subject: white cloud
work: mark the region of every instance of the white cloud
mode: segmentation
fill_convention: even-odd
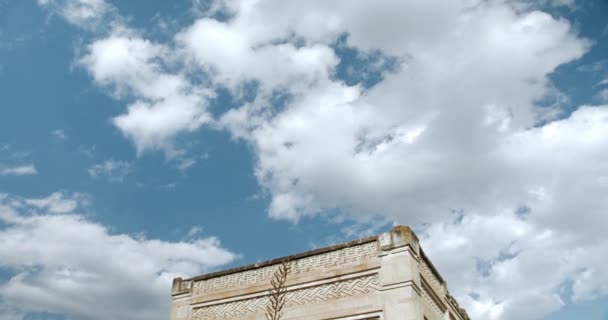
[[[540,11],[543,5],[572,5],[571,1],[363,1],[354,6],[351,1],[216,1],[209,9],[230,12],[224,22],[205,16],[178,33],[170,44],[153,43],[125,27],[91,43],[80,63],[100,86],[110,88],[117,98],[135,97],[126,112],[112,119],[115,126],[134,143],[139,153],[156,149],[172,154],[184,155],[174,147],[175,137],[206,125],[227,131],[250,144],[256,160],[255,174],[261,186],[271,195],[270,216],[293,220],[335,210],[364,222],[376,218],[415,225],[426,235],[423,241],[450,283],[450,287],[475,317],[487,319],[537,319],[563,305],[565,298],[584,299],[605,294],[608,280],[602,276],[598,257],[605,256],[608,245],[604,239],[608,166],[608,106],[584,106],[567,116],[559,108],[538,106],[539,99],[559,95],[548,76],[559,66],[580,58],[590,48],[590,42],[578,36],[568,20]],[[335,73],[338,63],[356,63],[339,57],[332,47],[343,34],[349,35],[345,44],[363,53],[374,52],[400,60],[400,65],[372,88],[346,85]],[[227,87],[240,104],[214,119],[207,110],[207,101],[218,87]],[[254,101],[242,99],[248,86],[257,87]],[[288,98],[278,107],[274,99],[281,94]],[[462,213],[461,222],[453,222],[453,211]],[[572,283],[572,293],[562,289]]]
[[[197,236],[202,233],[203,229],[203,227],[198,225],[194,225],[196,226],[192,226],[185,236],[186,239],[191,238]]]
[[[183,74],[164,72],[163,61],[168,62],[170,51],[164,46],[150,42],[132,33],[121,31],[102,39],[96,40],[88,46],[86,55],[79,62],[87,69],[100,86],[112,86],[116,95],[133,94],[137,100],[129,105],[127,112],[114,118],[113,123],[127,137],[133,141],[139,153],[149,149],[163,150],[169,155],[179,154],[172,144],[172,140],[179,134],[193,131],[210,120],[206,110],[206,100],[210,94],[207,90],[195,88],[188,82]]]
[[[167,155],[181,154],[173,148],[173,140],[178,134],[183,133],[191,132],[198,128],[203,124],[209,121],[209,116],[201,105],[203,103],[200,96],[185,95],[181,96],[171,96],[159,102],[147,102],[139,101],[129,106],[127,113],[118,116],[113,119],[114,125],[120,129],[124,135],[133,140],[137,149],[139,154],[148,149],[160,149],[166,151]]]
[[[424,243],[448,279],[451,289],[477,319],[538,319],[564,305],[561,295],[569,299],[581,299],[605,294],[607,281],[596,276],[601,265],[594,256],[602,256],[608,247],[602,236],[608,222],[603,214],[608,205],[603,194],[607,193],[608,155],[608,106],[582,107],[564,119],[555,121],[558,110],[535,105],[537,100],[556,93],[547,76],[560,65],[580,58],[589,47],[589,42],[576,36],[568,22],[542,12],[500,2],[471,2],[469,6],[456,2],[390,2],[354,6],[308,2],[295,5],[271,2],[229,2],[235,16],[228,23],[202,19],[185,34],[199,31],[202,41],[190,47],[199,64],[211,67],[220,81],[234,87],[248,79],[257,79],[265,86],[296,93],[279,112],[269,110],[270,103],[263,97],[224,114],[219,122],[235,136],[251,143],[257,158],[256,177],[271,196],[270,216],[294,220],[336,209],[366,222],[378,215],[387,219],[415,225],[425,234]],[[293,86],[282,78],[292,70],[279,71],[273,80],[253,68],[225,66],[204,48],[214,43],[228,51],[226,62],[255,58],[257,47],[265,48],[291,34],[305,38],[307,46],[329,44],[340,32],[349,32],[348,44],[363,50],[376,50],[402,58],[401,68],[372,88],[351,87],[322,76]],[[460,224],[450,223],[454,211],[463,211],[464,217]],[[561,289],[574,279],[578,279],[570,296]],[[300,16],[327,22],[307,25]],[[527,208],[527,214],[516,215],[517,208]],[[592,270],[587,277],[580,277],[581,270]],[[576,257],[563,259],[564,251]],[[335,64],[319,64],[330,70]],[[550,267],[555,273],[540,273]]]
[[[6,176],[10,175],[17,176],[32,175],[36,175],[38,172],[34,164],[28,164],[26,165],[21,165],[9,167],[4,167],[0,169],[0,176]]]
[[[100,86],[111,88],[118,99],[127,96],[135,98],[133,102],[128,105],[126,113],[117,116],[111,121],[126,137],[133,141],[139,155],[147,150],[162,150],[170,157],[174,158],[184,154],[183,150],[176,148],[173,141],[177,135],[193,131],[210,120],[206,110],[206,100],[213,94],[209,90],[193,87],[182,72],[169,72],[174,61],[173,52],[166,46],[146,40],[137,32],[127,26],[124,18],[119,15],[115,7],[102,0],[38,0],[39,5],[50,8],[52,12],[58,13],[71,23],[81,28],[93,31],[102,31],[103,37],[95,39],[85,48],[83,56],[77,61],[77,65],[84,67]]]
[[[597,272],[603,269],[602,257],[608,253],[608,242],[602,238],[591,241],[581,239],[581,235],[574,232],[557,230],[520,218],[510,210],[493,216],[475,214],[465,215],[460,222],[444,222],[435,224],[426,230],[426,235],[422,240],[427,250],[433,253],[431,257],[442,273],[449,279],[449,286],[468,307],[468,311],[474,318],[487,319],[510,319],[514,317],[525,319],[540,319],[545,315],[560,308],[570,299],[576,301],[593,298],[608,293],[607,278]],[[573,292],[570,296],[566,288],[571,284]],[[481,296],[478,300],[471,297],[476,295]],[[594,279],[589,279],[588,275],[593,275]]]
[[[51,131],[51,136],[55,139],[59,141],[63,141],[67,140],[68,137],[65,131],[60,129],[56,129]]]
[[[608,89],[601,89],[596,95],[597,99],[603,103],[608,103]]]
[[[99,27],[102,22],[115,10],[111,5],[102,0],[38,0],[38,5],[49,8],[49,9],[63,17],[68,22],[79,27],[87,29],[94,29]]]
[[[39,173],[34,163],[30,162],[31,154],[29,151],[18,150],[11,144],[0,145],[0,158],[2,158],[2,162],[0,162],[0,176],[16,176],[35,175]]]
[[[248,104],[223,116],[222,122],[237,136],[245,136],[253,145],[259,158],[257,176],[273,195],[271,214],[290,218],[336,207],[400,215],[405,205],[421,217],[443,211],[454,206],[466,206],[488,197],[479,195],[473,183],[500,179],[494,174],[501,161],[491,153],[513,132],[533,126],[549,110],[535,107],[534,102],[548,92],[547,74],[560,64],[581,57],[588,44],[571,34],[568,23],[541,12],[519,14],[504,5],[481,4],[473,9],[460,8],[456,5],[435,5],[429,1],[418,4],[413,3],[378,6],[348,9],[341,25],[351,25],[349,43],[367,49],[377,48],[407,58],[400,72],[386,76],[384,81],[366,92],[357,87],[348,87],[327,79],[296,97],[284,111],[269,119],[265,113]],[[250,22],[283,20],[270,18],[269,4],[250,7],[238,18]],[[479,181],[469,180],[466,174],[458,175],[459,166],[476,163],[498,166],[478,173]],[[376,14],[376,21],[392,21],[384,28],[369,28],[357,19],[353,10]],[[294,11],[303,12],[309,10],[321,16],[332,14],[304,7]],[[426,22],[431,20],[443,22],[427,29]],[[440,15],[441,19],[426,17],[419,12]],[[409,12],[417,12],[411,20],[403,18]],[[395,34],[393,28],[412,31]],[[304,27],[287,25],[287,29]],[[400,12],[393,17],[389,12]],[[409,25],[419,20],[420,25]],[[462,184],[470,188],[459,189]],[[439,13],[431,9],[441,8]],[[255,23],[250,29],[257,30]]]
[[[572,8],[572,9],[576,7],[576,1],[574,0],[536,0],[536,2],[543,6],[547,5],[556,7],[560,7],[560,6]]]
[[[577,68],[578,71],[594,73],[599,73],[604,71],[608,65],[608,59],[604,59],[602,60],[598,60],[588,64],[582,65],[578,67]]]
[[[177,164],[177,168],[182,171],[188,170],[189,169],[193,167],[197,162],[197,160],[193,158],[183,158],[185,159],[181,159]]]
[[[104,86],[112,85],[116,86],[115,91],[119,94],[133,93],[135,95],[153,99],[161,98],[183,87],[182,80],[178,77],[159,73],[161,67],[155,60],[161,58],[165,50],[163,46],[138,37],[136,35],[122,32],[115,35],[97,40],[87,46],[87,54],[81,59],[80,63],[85,66],[98,84]]]
[[[336,65],[338,61],[333,51],[325,45],[320,44],[298,47],[292,43],[265,43],[263,39],[259,39],[247,29],[251,26],[241,22],[238,18],[230,22],[219,22],[213,19],[203,18],[177,36],[177,42],[184,47],[186,54],[191,55],[194,60],[219,83],[235,89],[245,81],[258,80],[263,89],[272,89],[279,86],[288,86],[293,89],[328,77],[330,69]]]
[[[109,159],[101,163],[95,164],[88,169],[89,175],[94,178],[102,176],[106,178],[112,182],[122,182],[127,175],[131,172],[132,168],[132,163],[124,161],[118,161]]]
[[[108,9],[108,5],[102,0],[76,0],[74,1],[67,1],[66,6],[63,11],[64,17],[71,23],[78,25],[88,23],[92,20],[97,19],[101,16],[106,13]]]
[[[26,199],[4,194],[0,198],[0,243],[0,267],[13,273],[9,280],[0,284],[0,314],[4,318],[21,319],[27,312],[45,312],[65,315],[71,319],[165,319],[167,314],[171,281],[173,277],[199,274],[215,267],[233,261],[235,255],[221,247],[219,240],[213,237],[197,238],[181,242],[170,242],[113,233],[104,226],[76,213],[82,205],[80,196],[72,197],[60,192],[50,196],[46,202],[73,202],[77,205],[68,210],[53,211],[40,203],[45,201]]]
[[[52,213],[64,214],[72,212],[78,208],[78,206],[87,206],[90,200],[88,195],[77,193],[69,195],[62,192],[55,192],[44,198],[38,198],[20,199],[20,201],[31,207],[45,212]]]
[[[93,145],[89,147],[83,145],[79,145],[77,149],[79,153],[89,158],[94,158],[94,155],[96,151],[96,147],[97,146]]]

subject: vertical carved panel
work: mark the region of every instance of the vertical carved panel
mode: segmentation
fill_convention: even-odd
[[[447,292],[444,287],[441,281],[436,277],[434,273],[424,260],[425,259],[421,259],[420,262],[419,266],[421,273],[423,276],[432,287],[433,289],[437,294],[438,295],[442,296],[446,294],[447,294]]]
[[[429,309],[433,311],[433,318],[430,320],[443,320],[444,318],[444,314],[442,310],[441,309],[431,297],[429,292],[427,292],[427,289],[423,287],[421,291],[422,297],[424,302],[428,307],[429,305]]]

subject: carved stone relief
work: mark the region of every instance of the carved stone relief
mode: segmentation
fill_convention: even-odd
[[[447,292],[441,282],[435,275],[434,273],[423,259],[421,259],[419,268],[421,273],[427,281],[432,286],[434,291],[438,294],[443,295],[447,294]]]
[[[299,259],[291,262],[291,274],[297,274],[312,271],[319,271],[348,264],[364,262],[378,255],[376,241],[359,245]],[[249,286],[256,283],[269,282],[278,265],[274,265],[266,267],[235,273],[195,282],[193,286],[193,294],[199,294],[205,292],[211,292],[216,290]]]
[[[443,320],[444,318],[443,312],[441,309],[431,297],[427,290],[423,287],[421,291],[422,291],[422,297],[424,301],[424,303],[428,305],[430,307],[429,309],[433,311],[433,317],[435,317],[431,320]]]
[[[330,283],[314,287],[298,289],[287,293],[285,305],[287,308],[297,306],[344,298],[373,292],[378,290],[379,286],[379,278],[377,273],[373,275],[355,278],[337,282]],[[227,319],[263,311],[268,303],[268,297],[264,296],[255,298],[208,306],[194,309],[192,317],[193,320],[204,320]]]

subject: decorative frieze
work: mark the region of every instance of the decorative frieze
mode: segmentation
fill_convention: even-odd
[[[288,275],[284,295],[284,320],[296,320],[340,319],[347,320],[370,320],[421,319],[421,312],[430,320],[465,320],[470,319],[448,292],[446,283],[423,251],[415,234],[406,226],[395,226],[385,233],[244,266],[214,272],[186,279],[174,278],[171,290],[173,301],[171,308],[171,320],[246,320],[265,319],[264,314],[269,303],[270,280],[281,263],[288,259],[291,271]]]
[[[299,274],[314,271],[321,271],[349,264],[361,263],[378,256],[376,241],[374,241],[321,254],[306,257],[291,261],[291,275]],[[268,283],[279,265],[271,265],[264,267],[198,281],[195,281],[193,288],[193,293],[196,294],[215,291],[221,289],[225,289],[243,287],[261,283]]]
[[[370,293],[378,290],[379,286],[379,278],[377,273],[372,275],[319,285],[314,287],[304,288],[287,292],[286,297],[286,308],[340,299],[353,296]],[[265,308],[268,302],[268,296],[266,296],[220,304],[212,305],[194,309],[192,316],[192,320],[205,320],[228,319],[246,315],[252,313],[262,312]]]
[[[429,309],[432,310],[434,318],[434,319],[431,320],[443,320],[444,318],[444,313],[443,311],[432,298],[426,288],[423,286],[421,293],[422,298],[427,306],[429,306]]]
[[[433,271],[430,267],[426,262],[425,259],[420,259],[420,265],[419,263],[420,272],[427,281],[432,287],[434,291],[438,294],[443,295],[447,294],[446,288],[444,286],[441,280],[439,280]]]
[[[181,281],[179,284],[179,291],[182,292],[186,292],[190,291],[192,285],[192,281]]]

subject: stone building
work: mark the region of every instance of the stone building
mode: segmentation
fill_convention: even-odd
[[[268,291],[270,287],[270,280],[282,261],[288,259],[291,269],[286,282],[286,300],[283,319],[318,320],[322,319],[437,320],[469,320],[466,313],[449,294],[445,282],[421,249],[417,238],[408,226],[398,226],[385,233],[378,235],[255,264],[203,275],[188,279],[177,278],[173,280],[170,320],[183,320],[248,319],[265,320],[265,307],[268,302]]]

